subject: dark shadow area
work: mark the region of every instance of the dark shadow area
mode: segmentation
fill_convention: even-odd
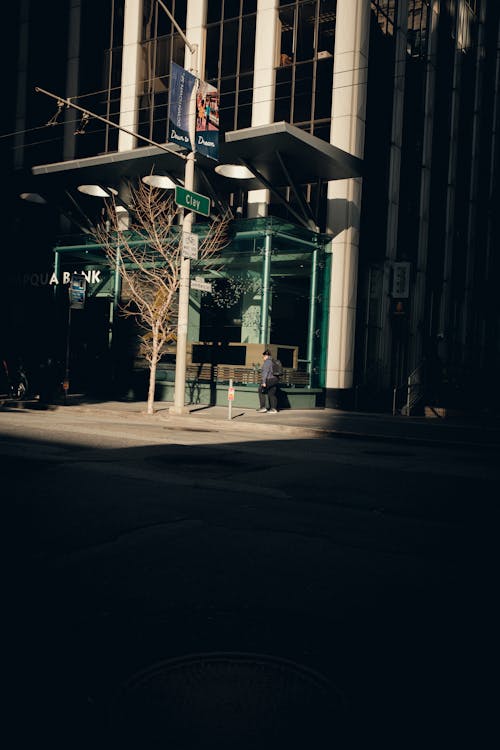
[[[302,440],[188,445],[167,443],[122,449],[18,438],[22,451],[0,433],[0,461],[13,595],[9,610],[9,685],[19,748],[48,743],[51,748],[213,748],[340,747],[440,748],[454,746],[471,732],[482,747],[476,715],[487,709],[490,698],[485,682],[489,653],[487,605],[483,597],[493,565],[499,481],[372,464],[331,464],[320,441]]]

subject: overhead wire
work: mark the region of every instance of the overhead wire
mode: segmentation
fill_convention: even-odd
[[[49,125],[46,122],[45,124],[22,130],[17,130],[6,133],[0,134],[0,139],[18,136],[44,129]],[[126,114],[130,114],[134,112],[147,112],[151,107],[139,107],[128,110],[121,110],[119,109],[110,113],[110,117]],[[106,89],[102,89],[90,92],[71,97],[75,102],[100,94],[106,94],[108,90]],[[351,82],[341,85],[332,85],[332,92],[351,87],[356,86],[366,85],[366,81]],[[230,96],[243,91],[257,91],[261,88],[264,89],[269,87],[267,86],[239,89],[233,89],[230,91],[224,92],[223,96]],[[342,71],[342,75],[354,74],[368,69],[369,65],[353,68]],[[159,76],[152,79],[145,79],[144,81],[140,81],[139,84],[144,84],[151,80],[161,80],[170,76],[166,75],[164,76]],[[401,75],[394,75],[389,78],[393,81],[405,78]],[[295,64],[296,67],[302,65],[309,64],[314,61],[311,60]],[[222,80],[228,80],[236,76],[227,76],[229,77],[219,79]],[[276,97],[265,100],[269,102],[276,101]],[[111,89],[111,91],[122,89],[118,86]],[[73,122],[66,120],[65,121],[57,124],[58,125],[62,125],[66,122]],[[427,59],[419,58],[424,62],[428,63]],[[78,122],[80,118],[75,118],[74,123]],[[102,132],[104,128],[93,132]],[[286,67],[291,69],[294,65],[286,66]],[[279,66],[276,70],[283,70]],[[407,63],[409,58],[404,58]],[[250,73],[246,73],[242,75],[250,75]],[[259,99],[259,103],[266,103],[262,102]],[[167,106],[167,104],[163,104],[162,106]],[[413,60],[416,58],[411,58],[409,59]],[[224,110],[223,106],[220,110]],[[148,95],[146,92],[144,96]]]

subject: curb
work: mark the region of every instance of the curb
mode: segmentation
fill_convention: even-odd
[[[182,416],[170,414],[167,407],[150,415],[143,411],[109,408],[100,404],[52,404],[42,405],[38,402],[2,400],[0,404],[0,409],[12,411],[21,410],[40,412],[70,408],[73,412],[113,417],[119,419],[131,419],[145,421],[158,420],[175,428],[191,428],[217,431],[230,430],[234,432],[267,435],[286,435],[307,438],[339,438],[384,443],[434,447],[438,446],[479,450],[498,450],[500,444],[493,442],[480,442],[468,440],[451,440],[443,437],[417,437],[409,435],[397,435],[382,433],[364,432],[350,429],[293,425],[264,421],[265,417],[258,421],[245,421],[237,418],[246,416],[244,412],[230,419],[226,419],[196,416],[195,411]]]
[[[207,428],[211,430],[218,431],[229,429],[236,432],[245,432],[296,435],[297,437],[338,438],[384,443],[402,443],[409,445],[434,447],[439,446],[485,450],[490,449],[498,450],[498,443],[480,442],[461,440],[451,440],[444,438],[434,438],[364,432],[342,429],[292,425],[288,425],[281,423],[268,423],[251,421],[239,421],[237,416],[231,420],[217,419],[206,417],[199,417],[191,413],[181,416],[156,411],[153,415],[149,415],[145,412],[135,411],[128,412],[116,409],[95,406],[75,405],[70,408],[81,413],[107,415],[125,419],[133,418],[139,420],[161,420],[177,428],[185,428],[189,425],[198,429]],[[53,409],[65,408],[64,404],[52,406]]]

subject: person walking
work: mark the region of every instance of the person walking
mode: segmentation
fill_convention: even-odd
[[[278,413],[277,406],[277,392],[278,378],[273,373],[273,362],[271,352],[266,349],[263,354],[264,359],[261,372],[261,382],[259,386],[258,392],[260,408],[256,410],[260,413],[265,413],[274,414]],[[269,400],[269,411],[266,407],[266,395]]]

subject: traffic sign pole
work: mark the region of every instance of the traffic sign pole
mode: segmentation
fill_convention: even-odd
[[[174,402],[168,411],[177,415],[188,413],[189,409],[185,405],[187,346],[189,306],[190,272],[191,262],[189,257],[183,257],[181,261],[179,291],[178,322],[177,329],[175,382],[174,391]],[[185,178],[184,182],[187,193],[193,192],[194,182],[194,154],[191,150],[187,156],[185,166]],[[189,126],[190,136],[194,143],[196,123],[196,102],[194,97],[190,104]],[[193,211],[184,212],[182,223],[182,234],[191,234],[193,219]],[[198,62],[198,48],[194,46],[190,48],[192,59],[192,73],[197,76]]]
[[[233,379],[229,379],[228,396],[228,420],[232,420],[232,406],[234,399],[234,394]]]

